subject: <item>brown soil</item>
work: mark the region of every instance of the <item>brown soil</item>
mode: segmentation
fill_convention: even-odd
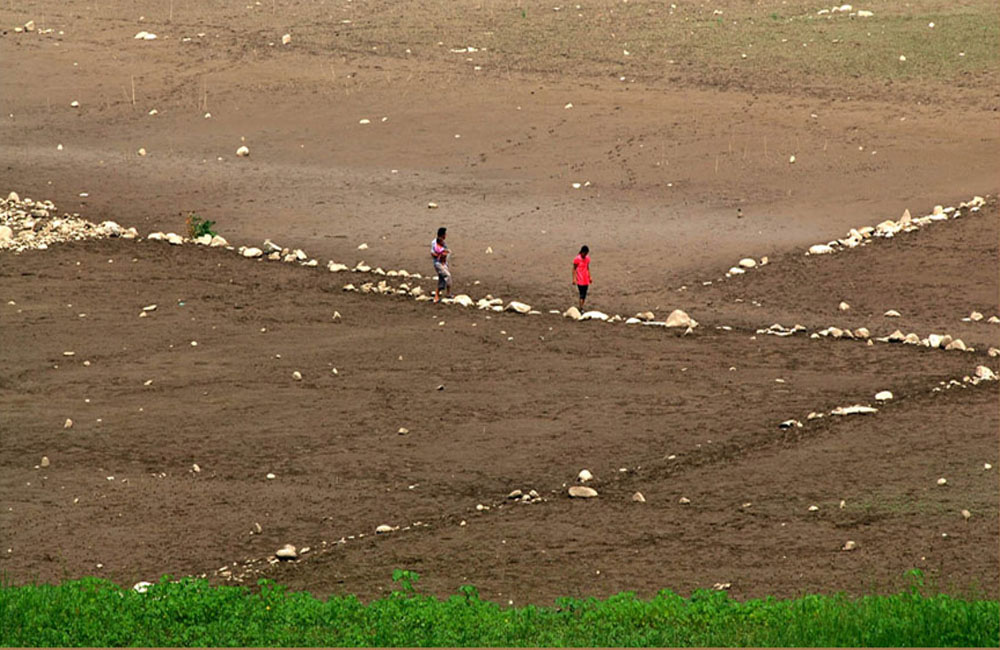
[[[554,596],[690,590],[728,582],[737,597],[896,589],[907,569],[922,568],[948,593],[1000,592],[997,383],[932,392],[939,382],[968,376],[1000,340],[1000,326],[961,321],[971,310],[997,314],[1000,217],[995,201],[978,213],[833,256],[803,257],[803,250],[855,227],[1000,190],[995,83],[966,80],[951,104],[952,79],[820,81],[809,76],[680,71],[675,79],[638,64],[635,83],[617,81],[623,65],[594,56],[560,69],[560,55],[543,51],[533,66],[508,49],[491,50],[480,72],[449,48],[481,43],[483,15],[414,4],[426,31],[395,25],[389,3],[369,3],[350,37],[339,40],[340,12],[303,2],[245,11],[177,1],[171,22],[162,3],[23,2],[0,8],[4,26],[33,19],[65,36],[5,33],[0,55],[16,72],[0,76],[0,100],[7,125],[0,151],[5,187],[102,221],[181,232],[186,211],[197,210],[234,243],[257,244],[267,236],[319,258],[428,272],[426,249],[437,225],[448,224],[459,291],[563,309],[572,302],[568,262],[584,241],[594,250],[592,306],[613,313],[684,308],[702,323],[694,334],[477,311],[341,292],[352,275],[246,260],[226,251],[127,241],[89,242],[0,258],[0,570],[14,583],[99,575],[127,584],[163,574],[259,577],[322,593],[379,594],[395,567],[419,571],[422,590],[442,595],[470,582],[492,600],[548,603]],[[965,354],[880,344],[757,335],[753,331],[773,323],[952,333],[978,349]],[[846,404],[869,403],[885,388],[897,396],[876,415],[827,418],[785,432],[777,423]],[[286,542],[313,549],[295,564],[231,566],[266,557]],[[564,489],[585,466],[595,474],[596,500],[570,501]],[[720,282],[724,271],[745,255],[770,256],[769,266]],[[506,502],[511,489],[536,489],[546,500],[532,505]],[[377,525],[401,526],[428,524],[376,537]],[[132,41],[140,28],[159,33],[157,42]],[[252,157],[234,157],[244,135]],[[267,47],[288,31],[293,45]]]

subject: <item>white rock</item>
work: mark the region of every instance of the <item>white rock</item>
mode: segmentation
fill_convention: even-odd
[[[584,321],[589,320],[593,320],[606,321],[610,318],[608,314],[596,310],[592,310],[586,312],[582,314],[578,320]]]
[[[586,486],[575,485],[568,488],[568,493],[571,498],[594,498],[598,496],[598,492],[594,489]]]
[[[410,433],[409,429],[405,427],[400,427],[397,432],[400,435],[406,435]]]
[[[865,18],[874,16],[874,12],[867,10],[859,10],[855,13],[857,17]]]
[[[154,40],[158,37],[156,34],[145,31],[140,31],[134,36],[134,40]]]
[[[808,251],[809,254],[814,255],[829,254],[834,252],[834,250],[831,246],[824,244],[817,244],[810,247]]]
[[[839,310],[844,311],[846,311],[850,309],[850,305],[848,303],[841,301],[838,306]]]
[[[465,294],[458,294],[453,300],[454,303],[467,308],[472,306],[475,304],[471,297]]]
[[[794,164],[796,161],[796,157],[795,155],[791,155],[789,158],[789,164]]]
[[[132,589],[138,593],[142,594],[147,593],[148,589],[153,586],[153,583],[146,581],[139,581],[133,585]]]
[[[183,237],[175,233],[167,233],[165,238],[168,243],[172,245],[183,245],[184,241]]]
[[[646,499],[642,493],[637,491],[632,495],[631,500],[635,502],[641,503],[645,503]]]
[[[50,459],[46,456],[42,456],[40,463],[40,467],[45,468],[49,467],[50,463]]]
[[[267,473],[265,478],[268,480],[274,480],[276,477],[277,476],[273,473]]]
[[[297,381],[301,381],[302,379],[302,374],[298,371],[294,371],[292,374],[293,379]]]
[[[245,145],[241,145],[236,151],[236,155],[239,157],[248,157],[250,154],[250,149]]]
[[[384,534],[392,532],[394,530],[392,526],[385,524],[383,524],[378,526],[375,530],[376,534]]]
[[[727,276],[740,275],[745,274],[745,269],[737,266],[734,266],[729,269],[726,274]]]
[[[203,245],[207,246],[211,244],[213,238],[212,235],[206,233],[198,237],[194,240],[196,244]]]
[[[334,262],[330,261],[327,267],[330,272],[338,272],[347,271],[350,269],[347,265]]]
[[[875,413],[879,410],[873,407],[858,405],[851,406],[847,406],[837,407],[831,411],[831,415],[845,416],[855,414],[871,414]]]
[[[0,225],[0,242],[13,241],[13,230],[9,227],[5,225]]]
[[[72,419],[67,418],[65,421],[64,425],[64,429],[68,429],[72,428],[74,424]]]
[[[961,339],[956,339],[946,344],[944,349],[948,351],[956,350],[961,351],[966,351],[968,348]]]
[[[685,312],[679,309],[675,309],[666,319],[666,327],[697,327],[698,323]]]
[[[757,266],[757,261],[752,258],[744,258],[739,261],[739,266],[745,268],[753,268]]]
[[[80,107],[80,105],[79,101],[75,100],[73,100],[70,104],[71,107],[76,108]]]
[[[891,309],[884,313],[885,318],[886,317],[899,317],[902,315],[897,310]]]
[[[257,258],[263,256],[263,251],[259,248],[254,247],[250,247],[242,250],[242,255],[247,258]]]
[[[209,244],[210,247],[225,247],[229,245],[226,239],[218,235],[215,235],[211,237]]]
[[[893,392],[886,390],[880,392],[875,395],[875,399],[878,401],[888,401],[894,398]]]
[[[984,317],[985,316],[981,313],[976,311],[972,311],[969,317],[969,319],[972,321],[976,322],[981,321]]]
[[[937,485],[939,486],[943,486],[947,485],[947,479],[943,477],[942,477],[937,480]]]
[[[975,376],[982,380],[993,381],[997,380],[998,378],[996,374],[993,370],[986,366],[978,365],[975,371]]]
[[[577,480],[582,483],[588,482],[594,478],[591,472],[586,469],[582,469],[578,475]]]
[[[281,41],[283,45],[287,45],[291,43],[291,35],[287,33],[282,36]]]
[[[274,553],[276,557],[281,560],[295,560],[298,556],[296,547],[290,544],[286,544],[280,548]]]
[[[852,540],[848,540],[842,547],[842,551],[851,551],[857,548],[856,542]]]
[[[24,24],[23,29],[26,32],[34,32],[36,28],[36,24],[33,20],[29,20]]]
[[[927,340],[929,347],[934,348],[938,348],[942,346],[942,341],[945,336],[933,333],[928,335]]]
[[[564,312],[562,314],[563,317],[570,318],[574,320],[580,320],[582,315],[578,308],[574,306],[572,306]]]
[[[367,250],[369,247],[367,243],[363,243],[359,245],[358,245],[357,249],[360,250]]]
[[[678,503],[682,505],[689,505],[692,501],[688,498],[683,496],[678,499]]]
[[[512,301],[503,309],[506,311],[513,311],[522,314],[526,314],[531,311],[531,306],[521,302],[516,301]]]
[[[811,505],[808,507],[808,511],[811,512],[815,512],[819,510],[819,507],[815,505]]]
[[[145,148],[141,147],[137,150],[137,154],[141,157],[143,157],[147,155]]]

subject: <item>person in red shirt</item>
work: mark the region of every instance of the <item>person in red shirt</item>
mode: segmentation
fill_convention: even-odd
[[[577,287],[579,295],[579,305],[582,312],[584,308],[589,286],[593,283],[589,269],[590,262],[589,247],[585,245],[581,247],[579,254],[573,259],[573,284]]]

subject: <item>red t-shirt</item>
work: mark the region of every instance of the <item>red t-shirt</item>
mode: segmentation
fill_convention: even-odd
[[[581,255],[578,255],[573,259],[575,284],[580,285],[589,285],[591,281],[589,270],[590,259],[589,255],[585,257]]]

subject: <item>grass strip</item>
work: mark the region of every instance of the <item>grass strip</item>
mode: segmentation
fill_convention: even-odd
[[[666,590],[645,601],[628,592],[600,600],[558,599],[554,607],[505,607],[480,599],[474,587],[466,586],[445,601],[419,594],[413,589],[414,573],[396,572],[402,588],[387,597],[365,604],[353,596],[320,599],[303,592],[293,592],[263,580],[257,590],[233,586],[211,586],[205,580],[185,579],[174,582],[166,577],[143,593],[92,577],[56,585],[0,586],[0,646],[215,646],[410,646],[522,646],[545,647],[580,646],[962,646],[1000,646],[1000,602],[960,599],[944,595],[922,595],[917,586],[898,594],[850,598],[843,595],[813,595],[787,600],[771,598],[739,602],[722,592],[700,591],[685,599]]]

